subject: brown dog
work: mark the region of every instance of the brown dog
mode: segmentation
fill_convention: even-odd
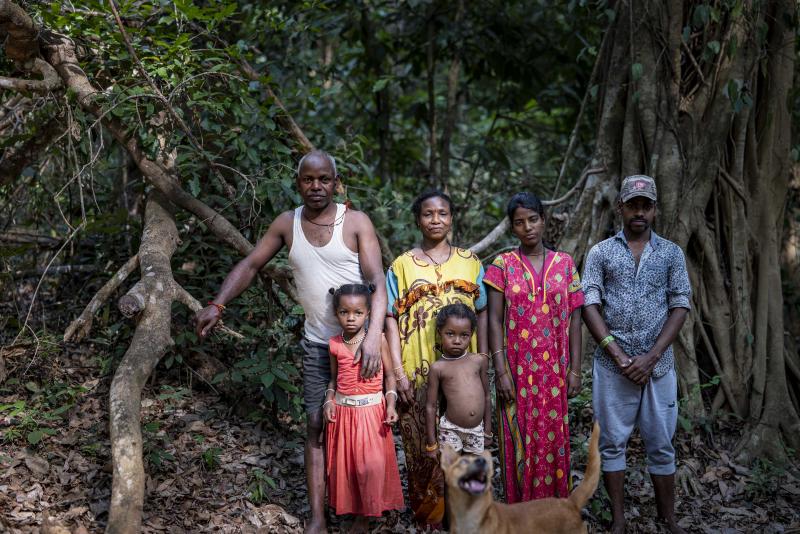
[[[495,502],[492,497],[493,462],[490,452],[484,451],[481,456],[460,456],[449,445],[442,448],[441,465],[444,472],[447,489],[451,533],[461,534],[484,533],[500,534],[511,533],[586,533],[587,529],[581,517],[581,511],[596,490],[600,475],[599,440],[599,425],[595,422],[591,436],[588,462],[584,480],[572,493],[569,498],[548,498],[509,505]]]

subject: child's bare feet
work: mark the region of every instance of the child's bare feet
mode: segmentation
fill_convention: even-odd
[[[365,534],[369,532],[369,517],[363,516],[357,516],[352,524],[350,532],[354,534]]]

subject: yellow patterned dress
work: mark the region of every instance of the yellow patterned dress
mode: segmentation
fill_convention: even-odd
[[[444,516],[443,479],[437,462],[425,456],[425,393],[430,366],[438,357],[435,323],[436,313],[447,304],[462,302],[478,312],[486,306],[486,293],[483,283],[484,270],[478,257],[468,250],[453,247],[449,259],[438,265],[421,260],[408,251],[396,258],[387,273],[388,313],[398,321],[403,367],[415,387],[416,403],[411,407],[401,405],[400,426],[407,466],[409,499],[417,524],[438,526]],[[476,352],[477,340],[473,335],[470,351]]]

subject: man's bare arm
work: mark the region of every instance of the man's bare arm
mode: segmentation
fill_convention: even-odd
[[[583,308],[582,315],[583,319],[586,324],[589,331],[595,340],[599,343],[610,334],[610,330],[606,324],[600,312],[599,304],[591,304]],[[606,346],[605,350],[615,361],[618,366],[623,369],[631,365],[631,359],[622,349],[616,341],[613,341]]]
[[[381,364],[381,345],[382,333],[387,306],[387,298],[384,274],[379,244],[375,230],[369,218],[361,212],[354,212],[353,215],[356,221],[359,261],[362,272],[367,282],[374,285],[375,289],[371,299],[370,326],[367,336],[355,360],[363,357],[361,373],[364,378],[370,378],[378,372]]]
[[[285,212],[275,219],[265,234],[248,256],[237,263],[225,279],[214,301],[217,304],[225,305],[234,299],[249,287],[259,270],[270,260],[275,256],[285,243],[286,232],[291,230],[292,212]],[[202,338],[206,336],[220,318],[220,310],[215,306],[208,306],[198,312],[196,316],[196,332]]]

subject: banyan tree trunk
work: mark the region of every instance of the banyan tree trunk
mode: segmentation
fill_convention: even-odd
[[[785,351],[780,258],[786,196],[791,171],[790,150],[791,118],[788,95],[793,79],[797,6],[793,0],[716,2],[669,0],[616,1],[614,18],[602,48],[597,116],[597,142],[591,166],[605,168],[605,173],[589,176],[560,244],[582,261],[590,245],[605,237],[615,221],[615,199],[622,177],[642,173],[656,177],[659,193],[656,231],[679,244],[685,251],[693,289],[693,309],[675,345],[680,386],[689,415],[704,414],[700,385],[718,375],[719,386],[708,388],[712,410],[723,409],[746,419],[751,427],[738,448],[744,457],[766,453],[776,459],[786,454],[782,444],[800,448],[800,419],[789,390],[788,355]]]

